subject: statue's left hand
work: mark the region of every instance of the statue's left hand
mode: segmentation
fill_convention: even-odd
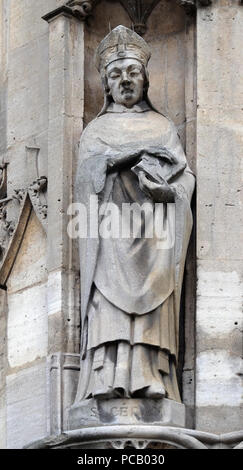
[[[146,175],[143,171],[140,171],[138,175],[140,189],[144,192],[152,199],[156,202],[161,202],[165,203],[174,202],[175,198],[175,190],[165,181],[161,184],[156,183],[149,180]]]

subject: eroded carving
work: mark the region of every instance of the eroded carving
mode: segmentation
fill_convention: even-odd
[[[5,241],[5,248],[3,252],[3,258],[1,259],[0,274],[0,282],[1,286],[6,286],[7,281],[11,271],[13,265],[24,235],[26,227],[28,223],[31,212],[33,206],[32,205],[27,191],[22,199],[22,193],[20,192],[21,195],[17,195],[17,197],[13,197],[1,202],[6,203],[6,208],[8,204],[13,205],[17,205],[18,211],[18,216],[15,220],[10,222],[6,220],[6,232],[8,235]],[[7,217],[7,211],[5,215],[2,216]],[[17,210],[12,211],[17,213]]]
[[[26,200],[27,195],[36,214],[46,231],[47,229],[47,201],[46,197],[47,185],[47,179],[44,175],[39,177],[39,159],[40,147],[32,146],[27,145],[26,148],[26,157],[27,163],[28,181],[32,183],[23,188],[19,188],[14,190],[10,197],[7,197],[7,163],[0,164],[0,259],[3,263],[7,255],[8,248],[11,249],[11,240],[15,231],[21,213]]]
[[[132,439],[134,440],[130,440],[110,441],[110,443],[111,447],[115,449],[125,449],[129,448],[140,449],[144,449],[148,448],[149,444],[149,441],[147,440],[140,440]]]
[[[25,197],[26,193],[28,193],[34,209],[37,216],[43,225],[46,230],[47,216],[47,207],[48,209],[46,197],[47,183],[47,178],[44,176],[38,178],[31,184],[25,189],[18,189],[14,191],[13,198],[17,200],[21,204]]]
[[[13,234],[14,229],[15,225],[13,221],[11,221],[7,220],[7,206],[8,202],[12,199],[4,198],[6,199],[0,200],[0,261],[3,259],[5,252],[12,234]]]
[[[85,19],[91,14],[94,2],[91,0],[71,0],[66,3],[66,4],[71,10],[74,15],[80,17],[80,19]]]
[[[46,177],[39,177],[30,186],[24,189],[22,188],[14,190],[12,197],[6,198],[0,200],[0,262],[4,260],[9,246],[16,227],[18,217],[21,212],[27,196],[28,195],[36,214],[46,231],[47,229],[47,203],[46,199],[47,179]],[[14,220],[8,220],[8,207],[9,203],[17,205],[13,211],[17,214]]]
[[[0,164],[0,262],[3,258],[10,239],[13,233],[15,225],[14,221],[8,219],[7,208],[8,203],[13,199],[7,197],[7,166],[8,164],[4,162]]]
[[[7,163],[4,163],[0,164],[0,199],[3,199],[7,197]]]
[[[47,179],[44,175],[36,180],[30,185],[28,189],[29,195],[36,213],[36,214],[44,225],[45,227],[46,225],[47,213],[47,203],[45,195],[45,193],[47,189]]]

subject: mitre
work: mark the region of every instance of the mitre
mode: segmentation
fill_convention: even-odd
[[[110,32],[101,42],[97,49],[95,59],[96,66],[99,71],[104,70],[108,65],[116,60],[121,59],[127,58],[132,59],[137,59],[146,67],[151,55],[150,50],[147,44],[142,37],[141,37],[135,32],[121,25],[119,25]]]

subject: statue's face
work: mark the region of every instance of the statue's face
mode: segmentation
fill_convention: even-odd
[[[142,64],[138,60],[134,59],[120,59],[109,64],[106,71],[107,75],[108,86],[111,95],[115,103],[123,105],[130,108],[135,104],[141,101],[143,97],[144,79],[144,73]]]

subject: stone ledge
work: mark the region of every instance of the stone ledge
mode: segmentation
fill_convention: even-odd
[[[141,425],[140,426],[130,425],[123,425],[121,426],[107,426],[91,427],[65,432],[57,436],[50,436],[38,441],[30,443],[23,448],[28,449],[61,449],[74,448],[79,449],[94,448],[107,448],[108,444],[110,448],[121,449],[131,447],[140,449],[145,448],[149,448],[151,444],[158,443],[170,445],[174,448],[185,449],[243,449],[243,430],[235,432],[219,435],[189,429],[185,429],[173,427]]]

